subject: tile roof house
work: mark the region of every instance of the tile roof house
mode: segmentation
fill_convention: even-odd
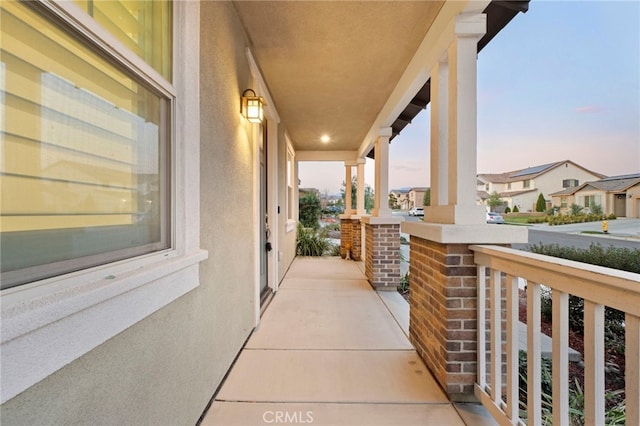
[[[478,198],[483,205],[492,193],[496,191],[510,209],[517,205],[520,211],[535,211],[536,200],[541,192],[547,201],[549,207],[551,202],[550,194],[564,188],[577,187],[583,182],[604,177],[604,175],[587,169],[569,160],[567,160],[496,174],[477,174],[477,181]]]
[[[640,218],[640,173],[608,177],[594,181],[586,182],[577,187],[568,188],[551,194],[553,205],[560,207],[560,213],[567,213],[573,203],[587,209],[599,204],[605,214],[614,214],[618,217]]]

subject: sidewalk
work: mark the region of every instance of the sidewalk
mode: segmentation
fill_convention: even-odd
[[[260,425],[278,423],[328,425],[465,425],[458,410],[464,414],[467,424],[484,424],[483,419],[474,413],[478,406],[452,405],[426,368],[408,340],[403,328],[408,326],[403,319],[397,321],[390,312],[394,304],[394,296],[384,295],[387,305],[369,285],[357,263],[334,258],[297,258],[285,278],[278,293],[266,311],[259,326],[241,353],[201,425]]]

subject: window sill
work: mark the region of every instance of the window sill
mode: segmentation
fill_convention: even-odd
[[[197,287],[199,283],[198,264],[207,258],[208,252],[201,250],[185,256],[178,256],[175,251],[162,253],[69,275],[63,278],[46,280],[40,283],[9,289],[2,292],[2,324],[1,343],[2,361],[1,365],[2,387],[1,404],[12,398],[106,341]]]
[[[296,228],[296,221],[292,219],[288,219],[286,223],[286,228],[285,226],[286,233],[290,233],[292,231]]]

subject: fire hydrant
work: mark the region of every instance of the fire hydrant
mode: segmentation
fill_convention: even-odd
[[[602,230],[604,234],[608,233],[608,224],[607,220],[603,220],[602,223]]]

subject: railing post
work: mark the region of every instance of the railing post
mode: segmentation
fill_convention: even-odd
[[[529,282],[527,284],[527,423],[531,425],[539,425],[542,423],[541,418],[541,354],[540,335],[541,329],[540,324],[541,316],[540,312],[541,304],[541,287],[539,283]]]
[[[568,348],[567,344],[568,340],[568,308],[569,306],[567,293],[553,290],[552,294],[553,298],[552,309],[552,333],[553,337],[552,346],[553,360],[552,358],[553,396],[553,423],[559,425],[569,424],[569,406],[568,397],[569,389]]]
[[[585,381],[585,420],[586,424],[597,426],[604,425],[605,414],[604,399],[604,306],[585,300],[584,303],[584,341]]]
[[[625,378],[626,386],[625,390],[626,396],[626,425],[640,426],[640,317],[635,316],[627,313],[625,316]]]

